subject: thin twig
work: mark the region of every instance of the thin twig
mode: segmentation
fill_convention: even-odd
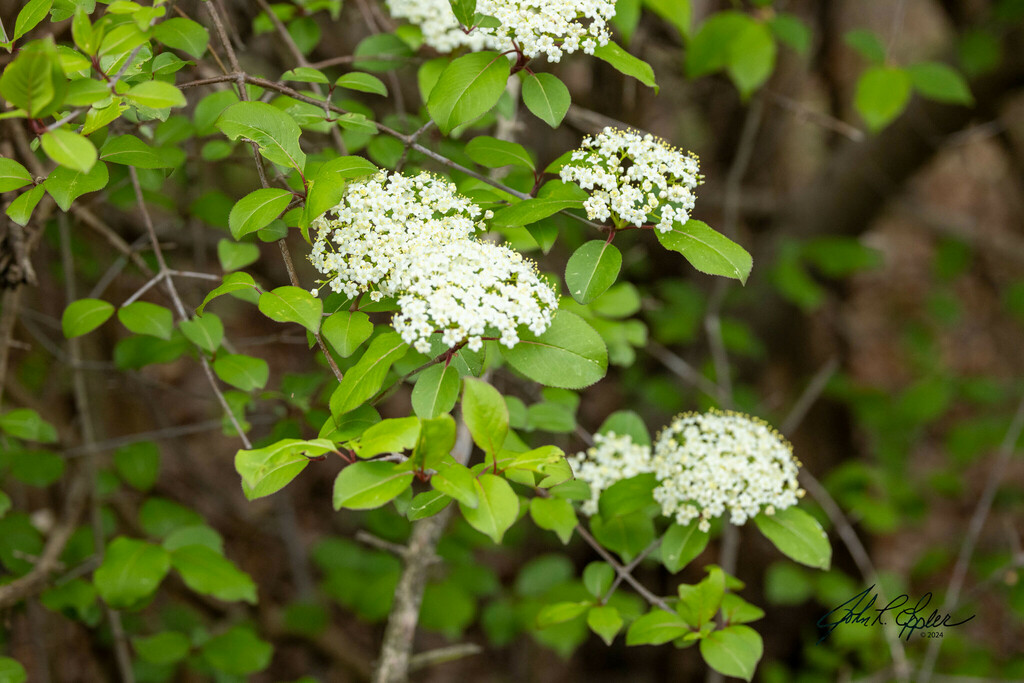
[[[839,362],[837,358],[833,357],[826,362],[816,373],[782,422],[779,429],[784,434],[790,434],[795,431],[814,403],[820,396],[831,378],[839,367]]]
[[[483,648],[475,643],[460,643],[453,645],[439,648],[415,654],[410,657],[408,669],[412,672],[452,661],[479,654],[483,652]]]
[[[674,613],[665,601],[653,593],[632,576],[630,572],[609,553],[582,525],[578,524],[574,529],[602,558],[606,562],[615,570],[616,574],[628,583],[646,600],[651,604],[667,612]]]
[[[627,574],[631,574],[642,561],[661,544],[661,539],[655,539],[655,540],[636,556],[636,557],[623,567],[623,573],[617,575],[614,581],[600,601],[602,605],[607,603],[615,592]]]

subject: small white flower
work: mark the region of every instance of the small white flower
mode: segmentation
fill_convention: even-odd
[[[590,220],[604,221],[613,215],[623,224],[637,226],[654,223],[659,231],[668,232],[676,221],[686,223],[695,203],[694,191],[702,180],[696,156],[679,151],[652,135],[606,127],[596,138],[587,136],[560,172],[562,181],[575,183],[592,194],[584,204]]]
[[[439,332],[443,343],[450,348],[466,342],[471,351],[481,348],[484,336],[493,336],[509,348],[518,342],[520,325],[539,335],[550,326],[558,302],[556,293],[538,276],[535,264],[511,249],[474,238],[485,225],[476,218],[483,213],[480,208],[456,192],[455,186],[426,173],[413,177],[381,172],[374,177],[348,184],[340,204],[313,221],[316,237],[309,259],[334,291],[353,297],[366,292],[375,303],[386,296],[395,299],[399,309],[391,322],[405,341],[424,354],[431,349],[431,336]]]
[[[406,19],[420,27],[425,43],[439,52],[447,53],[464,46],[474,51],[485,49],[505,51],[517,46],[530,59],[544,53],[551,62],[559,62],[563,54],[572,54],[582,47],[584,52],[592,55],[596,48],[607,44],[610,39],[609,22],[615,15],[615,3],[611,0],[478,0],[476,12],[496,18],[502,24],[496,28],[476,28],[468,34],[460,26],[447,0],[387,0],[387,6],[393,16]]]
[[[618,481],[652,471],[659,483],[652,493],[664,515],[683,525],[696,520],[702,532],[710,529],[710,520],[729,513],[731,523],[738,525],[762,512],[769,515],[796,504],[804,494],[797,481],[799,462],[793,457],[790,445],[764,422],[743,414],[714,411],[704,414],[687,414],[677,417],[659,436],[654,447],[635,444],[629,436],[595,435],[595,446],[568,458],[577,477],[591,485],[592,498],[584,502],[581,509],[588,516],[597,513],[600,493]]]

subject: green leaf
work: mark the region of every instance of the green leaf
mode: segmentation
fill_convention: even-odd
[[[228,221],[232,236],[237,240],[244,236],[264,228],[277,218],[287,207],[293,195],[289,190],[275,188],[264,188],[253,191],[241,199],[234,205],[229,214]]]
[[[256,281],[247,273],[232,273],[229,275],[225,275],[222,283],[213,288],[196,310],[199,315],[202,315],[206,305],[218,297],[232,292],[247,291],[253,291],[256,287]]]
[[[301,325],[314,334],[319,332],[323,309],[323,302],[308,291],[294,286],[282,286],[261,295],[258,304],[259,310],[268,317],[278,322],[293,322]]]
[[[154,39],[171,48],[183,51],[196,58],[201,58],[206,52],[210,39],[209,32],[200,24],[187,18],[175,17],[160,22],[152,30],[152,35]]]
[[[247,139],[257,143],[260,153],[271,162],[301,171],[305,167],[306,157],[299,145],[301,130],[293,118],[274,106],[260,102],[239,102],[228,107],[216,121],[216,127],[232,140]]]
[[[778,511],[774,515],[760,514],[755,517],[754,521],[761,533],[782,552],[794,560],[811,567],[827,570],[831,563],[832,550],[827,535],[816,520],[805,512],[794,506]]]
[[[763,643],[760,635],[750,627],[742,625],[733,625],[714,631],[701,641],[699,646],[702,657],[709,666],[723,675],[739,677],[750,682],[763,653]]]
[[[560,602],[552,604],[546,605],[537,613],[536,622],[538,628],[543,629],[555,625],[567,622],[577,618],[587,611],[590,606],[590,602]]]
[[[54,0],[29,0],[22,8],[19,12],[16,19],[12,40],[16,41],[30,31],[44,19],[52,6]]]
[[[564,118],[571,104],[571,96],[568,89],[561,80],[549,73],[536,73],[524,75],[522,85],[522,94],[523,102],[532,113],[553,128],[557,128]]]
[[[15,160],[4,157],[0,157],[0,192],[6,192],[18,189],[32,182],[33,178],[24,166]]]
[[[643,5],[676,27],[683,38],[689,38],[692,17],[692,9],[690,0],[643,0]]]
[[[314,439],[310,442],[299,439],[283,439],[266,447],[253,450],[241,450],[235,453],[235,469],[242,478],[242,490],[248,500],[254,500],[278,492],[286,486],[305,469],[310,459],[334,450],[334,444],[325,439]]]
[[[227,239],[220,239],[217,244],[217,256],[222,268],[226,272],[237,270],[252,264],[259,259],[260,253],[258,245],[246,242],[242,243]]]
[[[616,481],[602,492],[599,499],[599,506],[601,517],[605,520],[610,520],[615,517],[629,514],[646,508],[654,504],[652,493],[659,483],[654,473],[650,472],[637,475]]]
[[[45,193],[45,187],[41,184],[23,192],[16,199],[11,202],[6,211],[6,215],[14,222],[22,226],[26,226],[35,208]]]
[[[488,536],[496,543],[500,544],[504,534],[518,518],[519,500],[507,481],[493,474],[483,474],[476,481],[478,504],[474,510],[460,501],[459,506],[464,518],[474,528]]]
[[[47,155],[55,162],[70,169],[86,173],[91,171],[98,158],[98,153],[93,143],[83,136],[65,129],[57,129],[43,134],[42,139],[42,146]]]
[[[886,60],[886,51],[884,46],[879,38],[875,33],[865,29],[858,29],[847,32],[843,38],[845,43],[859,53],[864,59],[874,64],[883,64]]]
[[[579,247],[568,260],[565,272],[565,281],[571,295],[580,304],[588,304],[602,294],[615,282],[621,269],[622,257],[620,251],[607,240],[592,240]]]
[[[927,98],[941,102],[968,106],[972,104],[974,100],[967,83],[963,76],[950,66],[937,62],[922,62],[908,66],[906,70],[910,77],[914,89]]]
[[[878,131],[893,120],[905,109],[911,95],[911,79],[907,72],[898,68],[880,66],[867,69],[858,80],[854,103],[855,107],[872,131]]]
[[[474,19],[476,14],[477,0],[449,0],[450,7],[459,23],[464,27],[468,28],[474,26]]]
[[[409,471],[401,469],[399,463],[375,461],[367,461],[350,464],[340,472],[335,482],[333,496],[333,504],[335,511],[344,508],[357,510],[378,508],[404,492],[411,484],[414,474]]]
[[[498,168],[510,165],[522,167],[534,170],[535,166],[530,154],[523,146],[516,143],[498,139],[490,136],[481,135],[475,137],[466,145],[465,152],[474,162],[489,168]]]
[[[198,316],[190,320],[179,322],[179,328],[184,336],[195,345],[212,354],[219,348],[224,336],[224,330],[223,325],[219,317],[212,313],[208,313],[202,316]]]
[[[660,645],[676,639],[690,632],[690,628],[679,615],[659,609],[653,609],[652,611],[636,619],[629,627],[626,637],[626,644],[630,646],[635,645]]]
[[[597,433],[602,434],[612,433],[622,436],[630,436],[635,444],[651,445],[651,439],[643,420],[637,413],[627,410],[611,413],[600,426]]]
[[[370,71],[387,71],[395,69],[405,64],[405,59],[412,56],[413,52],[409,45],[395,34],[381,33],[366,37],[358,43],[353,53],[358,59],[353,62],[353,68]],[[385,60],[372,58],[385,56],[393,58]]]
[[[768,24],[775,36],[782,42],[788,45],[800,55],[806,55],[810,49],[812,40],[811,30],[804,21],[795,15],[782,12],[777,12],[769,19]]]
[[[84,194],[100,190],[107,186],[109,178],[107,165],[98,161],[87,174],[63,166],[59,166],[50,172],[43,185],[62,211],[68,211],[73,201]]]
[[[185,584],[194,592],[211,596],[224,601],[244,601],[254,605],[257,601],[256,585],[248,574],[240,570],[229,560],[214,550],[204,545],[193,544],[176,549],[171,554],[171,565],[177,570]]]
[[[752,259],[748,252],[739,245],[711,228],[701,221],[690,219],[684,224],[674,223],[670,231],[664,233],[659,230],[654,231],[659,242],[667,249],[681,253],[693,267],[702,272],[737,279],[744,285],[752,269]]]
[[[383,82],[378,78],[370,74],[359,72],[352,72],[343,75],[336,80],[335,85],[342,88],[363,92],[381,95],[386,97],[388,93],[387,88]]]
[[[365,458],[370,458],[386,452],[400,452],[412,449],[416,444],[420,434],[421,423],[418,417],[388,418],[367,428],[354,444],[353,449],[358,457]]]
[[[87,298],[75,301],[68,305],[62,316],[62,329],[65,337],[70,338],[80,336],[92,331],[108,320],[113,314],[115,309],[113,305],[108,302],[98,299]]]
[[[673,574],[678,572],[703,552],[709,542],[709,533],[698,530],[698,522],[694,521],[686,525],[672,524],[663,536],[661,546],[661,559],[666,568]]]
[[[454,462],[449,456],[455,444],[456,438],[456,425],[454,419],[449,415],[445,414],[435,418],[421,420],[421,427],[419,437],[415,446],[409,465],[423,469],[444,469],[445,462]]]
[[[501,448],[508,433],[509,415],[507,406],[500,393],[493,386],[482,380],[466,376],[464,380],[463,405],[463,418],[476,444],[489,455],[495,456]]]
[[[500,347],[501,354],[510,365],[527,377],[547,386],[574,389],[587,387],[604,377],[607,369],[607,350],[601,336],[581,318],[575,314],[565,310],[555,312],[551,327],[539,336],[526,331],[521,337],[521,341],[512,348]]]
[[[766,82],[774,69],[777,50],[775,40],[768,26],[757,22],[751,22],[737,33],[730,44],[730,52],[727,72],[745,100],[750,94]]]
[[[21,49],[14,60],[5,67],[0,78],[0,95],[16,108],[25,110],[31,118],[42,118],[57,112],[63,104],[68,85],[67,80],[60,65],[59,54],[51,36],[45,39],[31,42]]]
[[[623,626],[624,622],[618,611],[615,607],[607,606],[595,606],[590,609],[588,613],[587,620],[588,627],[595,633],[601,637],[607,645],[611,645],[615,637]]]
[[[725,591],[725,582],[724,573],[719,567],[709,567],[709,575],[696,585],[680,584],[677,589],[680,600],[676,608],[678,613],[693,629],[698,630],[711,623],[721,604]]]
[[[635,78],[645,85],[654,89],[657,94],[660,89],[656,82],[652,67],[646,62],[630,54],[614,42],[610,42],[605,45],[597,47],[594,52],[594,56],[604,61],[623,74]]]
[[[118,537],[111,541],[107,547],[102,563],[94,573],[93,580],[102,599],[111,607],[115,609],[130,607],[153,594],[170,569],[170,555],[164,548],[144,541],[122,537]]]
[[[371,397],[379,390],[392,364],[404,355],[409,348],[397,333],[387,332],[375,338],[358,362],[345,373],[343,379],[330,398],[330,408],[332,415],[337,417],[354,409]]]
[[[434,418],[451,411],[458,398],[460,387],[460,376],[455,367],[449,364],[437,363],[422,372],[416,382],[411,395],[412,406],[417,416],[425,419]]]
[[[10,497],[2,491],[0,491],[0,518],[3,518],[6,514],[11,508],[12,504]]]
[[[568,544],[571,539],[574,530],[577,524],[577,517],[571,504],[565,499],[533,497],[530,502],[530,515],[534,522],[539,528],[556,532],[563,544]]]
[[[148,491],[154,486],[158,478],[160,466],[160,451],[154,442],[142,441],[119,448],[114,455],[114,466],[120,478],[139,491]]]
[[[535,223],[563,210],[583,207],[583,200],[575,198],[555,197],[540,197],[523,200],[495,212],[491,224],[496,227],[518,227]]]
[[[143,82],[132,87],[123,94],[125,98],[135,104],[155,109],[183,107],[187,104],[185,98],[180,90],[171,84],[163,81],[153,80]]]
[[[323,321],[321,332],[323,336],[341,357],[348,358],[367,339],[371,336],[374,327],[366,313],[360,312],[339,311],[331,315]]]
[[[264,388],[269,378],[269,366],[265,360],[241,354],[226,354],[218,357],[213,364],[215,373],[224,382],[243,391],[251,391]]]
[[[107,139],[100,151],[100,158],[108,162],[133,166],[142,169],[176,168],[184,162],[185,156],[182,150],[174,148],[155,148],[151,147],[135,136],[126,134]]]
[[[10,454],[10,471],[14,478],[29,486],[44,487],[52,485],[64,475],[66,460],[59,455],[46,451],[24,451],[16,450]]]
[[[451,502],[451,498],[440,491],[433,490],[418,494],[413,498],[408,511],[408,517],[409,521],[414,521],[432,516],[442,510]]]
[[[166,665],[173,664],[185,658],[191,649],[191,644],[189,638],[183,634],[175,631],[165,631],[149,637],[132,638],[132,647],[140,659],[148,663],[158,665]]]
[[[503,92],[511,70],[509,59],[495,52],[484,51],[467,54],[452,61],[442,73],[430,93],[427,105],[430,115],[443,133],[448,135],[455,127],[471,122],[489,111],[497,102]]]
[[[615,577],[615,571],[608,563],[596,561],[588,564],[585,568],[583,574],[583,582],[585,587],[590,594],[596,598],[602,599],[611,587]]]
[[[170,310],[160,305],[142,301],[137,301],[118,310],[118,317],[121,323],[129,330],[134,333],[152,336],[166,340],[170,339],[173,329],[173,316]]]
[[[727,593],[723,596],[721,608],[722,616],[725,622],[731,624],[740,624],[760,620],[765,616],[764,610],[746,601],[734,593]]]
[[[262,671],[269,666],[273,653],[271,644],[258,638],[252,630],[243,626],[236,626],[226,632],[209,639],[202,646],[202,656],[209,665],[222,672],[238,676],[244,676]]]
[[[644,550],[655,539],[655,529],[651,518],[645,511],[634,511],[607,519],[597,515],[590,518],[590,526],[595,538],[607,548],[617,553],[627,562]]]
[[[0,656],[0,680],[4,683],[24,683],[28,680],[27,673],[22,665],[17,661],[8,657]]]
[[[479,504],[479,498],[476,485],[476,478],[470,469],[448,457],[448,459],[437,464],[437,472],[430,479],[431,484],[436,490],[449,496],[465,506],[475,509]]]

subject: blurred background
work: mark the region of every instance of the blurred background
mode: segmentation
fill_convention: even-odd
[[[610,413],[626,407],[640,412],[652,434],[679,412],[731,405],[777,425],[838,510],[823,508],[811,485],[810,507],[829,529],[834,548],[833,569],[819,573],[788,562],[753,530],[742,528],[735,574],[746,583],[744,598],[764,608],[765,653],[756,681],[895,681],[894,658],[905,657],[914,678],[930,642],[917,637],[896,647],[877,629],[840,628],[822,645],[815,621],[830,609],[876,582],[891,596],[932,594],[936,610],[958,581],[954,620],[976,615],[967,625],[945,630],[932,681],[1024,680],[1023,469],[1014,417],[1024,391],[1024,66],[1023,3],[1015,0],[804,0],[757,2],[621,2],[617,40],[655,67],[660,94],[591,57],[576,56],[545,67],[568,84],[575,104],[558,130],[521,111],[512,134],[545,165],[606,125],[632,125],[699,154],[704,178],[694,215],[744,245],[754,256],[754,270],[745,287],[704,276],[636,231],[617,238],[625,263],[606,316],[591,316],[609,342],[613,368],[591,391],[537,395],[511,378],[496,382],[531,407],[519,430],[573,453],[584,448],[576,426],[592,433]],[[216,624],[249,622],[274,649],[270,667],[249,680],[367,681],[402,564],[386,545],[405,541],[410,526],[391,506],[367,513],[334,513],[329,504],[336,462],[316,463],[279,495],[253,503],[244,500],[232,462],[237,445],[185,344],[140,353],[116,324],[81,339],[81,357],[98,443],[103,524],[112,532],[160,539],[178,527],[205,524],[221,534],[227,555],[257,583],[260,604],[245,607],[202,598],[170,579],[150,606],[122,614],[127,632],[216,630]],[[425,599],[416,651],[469,642],[482,651],[414,674],[422,681],[690,681],[705,677],[697,652],[671,647],[605,647],[579,620],[539,631],[533,621],[543,598],[579,594],[581,569],[597,557],[576,538],[564,552],[556,538],[521,520],[497,548],[458,518],[442,541]],[[6,573],[27,571],[24,547],[37,547],[60,520],[70,472],[82,460],[71,369],[59,323],[69,297],[58,224],[69,223],[78,298],[97,291],[118,303],[147,281],[82,220],[53,210],[31,259],[32,277],[4,243],[3,405],[33,408],[56,426],[60,440],[46,452],[5,449],[0,455],[0,484],[15,504],[0,522],[0,560]],[[242,152],[218,158],[219,133],[202,129],[189,92],[187,167],[146,187],[171,267],[212,273],[243,266],[264,282],[288,280],[274,244],[256,241],[244,257],[219,248],[232,200],[253,188],[251,160]],[[226,297],[213,304],[237,349],[266,359],[273,371],[267,392],[228,394],[256,440],[316,434],[331,374],[296,332],[285,333],[248,304]],[[66,590],[0,612],[0,646],[28,668],[31,682],[115,680],[96,603]],[[690,42],[707,19],[729,9],[779,24],[765,84],[744,97],[725,71],[694,76],[678,17],[691,4]],[[398,26],[382,3],[309,1],[275,6],[310,63],[341,70],[362,40]],[[221,0],[246,71],[275,79],[296,61],[256,3]],[[426,48],[377,72],[394,92],[389,99],[352,93],[344,106],[410,131],[423,119],[416,67],[431,56]],[[904,107],[863,94],[863,75],[879,65],[909,70],[924,61],[949,64],[970,91],[916,89]],[[108,189],[84,199],[83,207],[150,260],[130,184],[112,173]],[[552,249],[520,229],[505,236],[557,275],[573,247],[588,239],[580,225],[555,219],[563,239]],[[698,560],[674,578],[653,560],[640,565],[636,576],[659,595],[700,578],[705,564],[720,562],[715,540]],[[139,681],[238,680],[195,659],[194,665],[137,664]],[[91,542],[85,521],[60,558],[73,579],[90,570]],[[391,167],[402,149],[346,131],[349,150]],[[158,476],[133,480],[116,462],[157,456]],[[3,155],[19,156],[26,132],[3,121]],[[212,285],[197,279],[182,287],[187,306],[196,307]],[[178,82],[220,74],[216,61],[206,58]],[[409,410],[408,386],[381,409],[386,416]],[[302,282],[314,280],[299,240],[294,243]],[[22,3],[1,0],[0,15],[9,28]],[[174,3],[185,15],[207,23],[197,1]],[[39,28],[68,42],[70,21]],[[422,143],[461,155],[431,130]],[[956,571],[965,539],[973,546]],[[413,153],[409,167],[431,166]]]

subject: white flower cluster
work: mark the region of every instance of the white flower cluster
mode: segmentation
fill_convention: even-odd
[[[373,302],[392,296],[400,309],[392,323],[405,341],[424,353],[430,350],[430,336],[438,332],[449,349],[466,341],[471,351],[480,349],[485,333],[492,332],[509,348],[519,341],[517,328],[522,324],[538,335],[549,327],[557,304],[557,294],[538,277],[535,265],[510,248],[480,241],[473,236],[484,228],[483,220],[493,216],[457,193],[455,185],[425,173],[412,177],[382,172],[370,178],[349,183],[339,204],[313,221],[317,235],[309,258],[319,272],[329,277],[321,283],[352,298],[367,292]]]
[[[630,437],[595,435],[595,447],[569,458],[576,476],[590,485],[594,497],[583,504],[582,511],[591,515],[597,512],[600,493],[617,481],[653,471],[658,481],[652,497],[661,505],[663,514],[682,525],[698,519],[701,531],[710,529],[710,520],[729,513],[731,524],[742,525],[749,518],[763,512],[770,515],[796,504],[804,494],[797,481],[799,462],[793,456],[790,445],[763,421],[742,414],[713,411],[705,414],[687,414],[677,417],[659,436],[654,447],[634,444]]]
[[[611,217],[618,223],[639,227],[654,221],[659,231],[668,232],[674,222],[686,223],[695,203],[694,190],[701,181],[697,157],[691,153],[684,153],[650,134],[641,135],[637,132],[606,127],[599,135],[585,138],[580,148],[572,153],[571,160],[562,167],[560,174],[562,181],[573,182],[591,193],[584,205],[591,220],[604,221]]]
[[[619,436],[612,432],[594,435],[594,445],[586,451],[566,457],[576,477],[584,481],[589,485],[592,497],[581,505],[581,509],[588,516],[598,513],[598,502],[602,492],[616,482],[652,471],[651,450],[649,446],[634,443],[629,435]]]
[[[564,54],[571,54],[581,49],[591,55],[596,48],[607,44],[610,39],[608,23],[615,15],[615,2],[608,0],[478,0],[477,12],[497,19],[501,25],[496,28],[477,27],[468,34],[460,26],[447,0],[387,0],[387,6],[393,16],[406,19],[421,28],[424,43],[445,54],[465,45],[472,50],[488,49],[507,50],[516,47],[530,59],[544,53],[550,62],[558,62]]]

